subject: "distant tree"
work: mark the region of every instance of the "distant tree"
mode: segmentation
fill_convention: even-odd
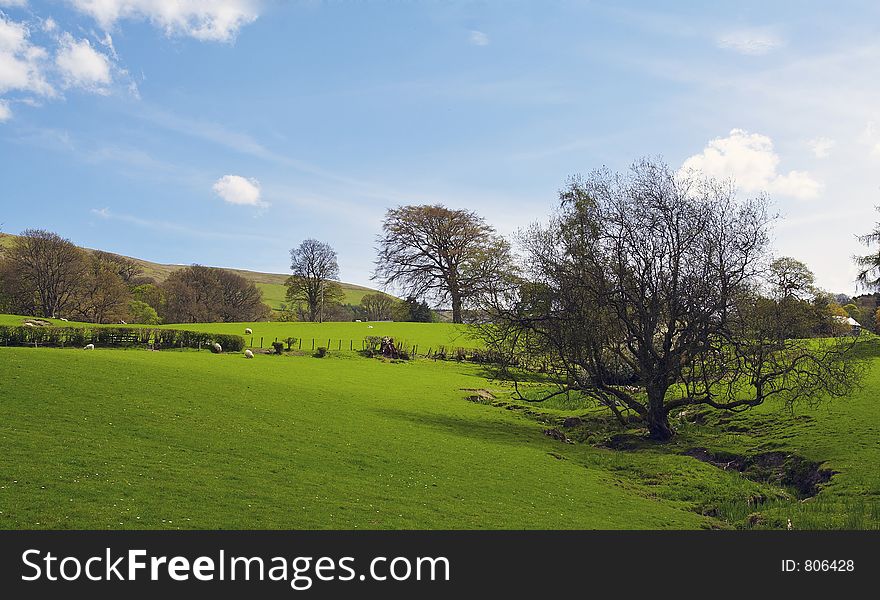
[[[781,257],[773,261],[769,266],[768,279],[771,285],[773,294],[777,299],[784,300],[793,298],[806,299],[812,296],[814,291],[815,276],[805,263],[790,257]]]
[[[164,291],[162,287],[154,283],[141,283],[132,288],[132,298],[148,305],[154,309],[158,313],[162,314],[165,301]]]
[[[880,331],[880,307],[878,307],[875,312],[874,315],[874,321],[875,331]]]
[[[763,298],[756,292],[769,244],[770,218],[763,198],[739,198],[732,185],[705,178],[698,173],[674,171],[661,162],[641,160],[623,175],[600,170],[585,179],[575,178],[561,191],[559,211],[546,226],[534,226],[525,235],[522,277],[513,277],[485,301],[493,324],[482,329],[484,339],[499,357],[537,356],[559,388],[533,401],[575,392],[598,401],[625,423],[628,417],[642,421],[652,438],[665,441],[674,435],[669,413],[694,406],[739,412],[773,399],[786,404],[848,395],[861,380],[864,364],[853,350],[854,338],[793,339],[775,316],[774,298]],[[506,377],[517,377],[516,369],[506,369]]]
[[[216,269],[215,273],[219,283],[222,302],[220,309],[220,320],[226,322],[257,321],[267,318],[269,310],[262,300],[262,292],[254,283],[233,272],[222,269]]]
[[[411,296],[403,300],[397,301],[394,305],[392,312],[392,317],[394,321],[413,322],[435,322],[437,319],[434,312],[425,301],[420,301],[415,297]]]
[[[367,320],[374,321],[390,320],[393,316],[393,311],[396,299],[388,294],[380,293],[371,293],[363,296],[360,303],[365,313]]]
[[[151,305],[139,300],[130,300],[128,308],[128,317],[126,320],[130,323],[153,325],[158,324],[160,320],[157,312]]]
[[[864,286],[869,289],[876,290],[880,289],[880,247],[879,245],[877,250],[864,255],[855,256],[854,259],[859,269],[857,280]],[[880,223],[876,223],[873,231],[858,238],[862,244],[869,247],[880,244]],[[880,206],[876,208],[880,211]]]
[[[92,254],[115,271],[125,284],[132,285],[134,281],[140,278],[143,274],[143,267],[135,261],[129,258],[113,253],[101,251],[92,251]]]
[[[289,303],[301,307],[301,316],[303,320],[320,322],[324,320],[325,310],[329,306],[340,302],[345,296],[338,282],[339,272],[336,253],[329,244],[313,239],[307,239],[290,251],[292,276],[288,277],[286,298]]]
[[[780,257],[771,262],[765,277],[769,286],[770,297],[772,304],[765,306],[768,310],[772,309],[774,317],[781,328],[790,338],[803,338],[811,336],[817,328],[816,315],[812,301],[819,292],[814,285],[815,279],[813,272],[803,262],[790,257]]]
[[[262,295],[254,283],[234,273],[220,269],[195,265],[173,271],[161,286],[165,298],[160,315],[165,323],[224,322],[256,321],[266,318],[270,310],[262,301]]]
[[[842,307],[845,312],[847,316],[857,321],[861,321],[862,317],[861,311],[858,306],[852,303],[848,303]]]
[[[131,298],[129,287],[119,273],[117,262],[106,253],[92,253],[84,258],[85,266],[73,300],[72,313],[79,320],[97,323],[108,323],[122,321],[128,314],[128,305]]]
[[[399,285],[407,295],[421,298],[427,296],[435,298],[440,302],[450,302],[455,323],[462,323],[462,308],[469,302],[475,300],[510,264],[509,246],[484,219],[472,211],[450,209],[440,205],[410,205],[387,210],[380,235],[374,278],[384,286]]]
[[[8,308],[17,313],[48,317],[62,316],[71,307],[82,282],[82,277],[86,267],[85,253],[71,242],[54,233],[42,230],[28,229],[21,233],[3,253],[0,262],[0,285]]]

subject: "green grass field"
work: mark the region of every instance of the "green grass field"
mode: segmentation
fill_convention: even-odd
[[[322,323],[300,322],[258,322],[254,323],[224,323],[168,324],[159,327],[245,336],[247,344],[258,348],[263,337],[263,347],[268,347],[275,339],[282,340],[292,337],[303,340],[302,350],[310,349],[314,338],[316,347],[327,345],[329,339],[332,351],[341,348],[346,351],[351,347],[358,349],[366,336],[389,336],[409,347],[419,345],[419,352],[426,352],[429,348],[448,347],[478,348],[482,346],[482,342],[472,336],[467,326],[448,323],[376,322],[330,322]],[[21,326],[27,317],[0,314],[0,325]],[[77,326],[96,327],[92,324],[67,322],[55,319],[42,319],[56,326]],[[245,335],[245,328],[251,328],[253,335]],[[106,325],[113,328],[119,325]]]
[[[274,310],[279,310],[282,303],[286,303],[286,286],[282,283],[263,283],[257,282],[255,285],[262,291],[264,303]],[[364,295],[377,292],[374,290],[350,284],[344,283],[340,285],[344,291],[343,304],[359,305]]]
[[[612,435],[640,435],[640,430],[621,428],[585,402],[559,398],[537,405],[511,400],[509,386],[492,379],[476,364],[436,361],[387,362],[341,351],[321,360],[310,356],[244,356],[193,351],[98,350],[0,348],[0,528],[672,528],[785,527],[788,518],[795,528],[880,529],[880,359],[875,359],[864,388],[851,397],[789,412],[772,403],[736,416],[708,413],[700,423],[677,422],[678,436],[669,444],[640,443],[627,451],[604,448]],[[792,488],[752,480],[683,454],[693,447],[744,454],[773,451],[800,455],[837,472],[815,497],[800,500]],[[420,327],[425,340],[449,334],[443,324],[393,324]],[[474,388],[490,390],[496,401],[468,402]],[[559,428],[578,443],[564,443],[543,434],[550,427]],[[568,415],[583,418],[583,426],[564,430],[559,422]],[[358,325],[325,323],[322,331]]]
[[[711,523],[678,501],[652,498],[646,489],[594,464],[590,455],[609,453],[566,448],[542,435],[540,425],[511,413],[465,401],[463,388],[487,385],[477,368],[455,363],[389,363],[353,356],[328,358],[215,355],[205,352],[94,351],[0,348],[0,413],[0,511],[0,528],[573,528],[702,527]],[[742,487],[733,479],[686,458],[661,465],[670,470],[702,471],[718,485]]]

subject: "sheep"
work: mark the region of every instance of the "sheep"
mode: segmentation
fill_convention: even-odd
[[[245,334],[248,335],[252,335],[253,333],[252,329],[250,328],[246,328],[245,330]]]
[[[356,319],[355,322],[360,323],[363,321],[360,319]]]
[[[91,343],[82,348],[85,350],[93,350],[95,349],[95,345],[92,343]]]
[[[254,357],[254,356],[253,352],[249,349],[246,349],[244,353],[245,357],[245,358],[250,359]]]
[[[30,322],[25,322],[24,325],[26,327],[33,327],[35,326],[34,323]]]
[[[127,325],[127,322],[123,320],[120,320],[119,324],[120,323],[122,325]]]
[[[62,318],[59,319],[64,322],[68,322],[68,319],[62,317]]]
[[[211,349],[212,353],[222,353],[222,346],[218,343],[214,342],[211,346]]]
[[[368,325],[369,330],[370,329],[373,329],[373,326],[372,325]]]

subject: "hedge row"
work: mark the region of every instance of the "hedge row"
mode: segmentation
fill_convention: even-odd
[[[238,352],[245,348],[245,341],[243,337],[236,335],[216,334],[173,329],[105,327],[82,328],[70,327],[46,327],[0,326],[0,345],[11,346],[82,347],[92,343],[97,347],[126,347],[149,346],[155,349],[180,348],[208,348],[215,342],[220,344],[224,351]]]

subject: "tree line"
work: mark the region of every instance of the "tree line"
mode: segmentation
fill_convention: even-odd
[[[82,249],[55,233],[31,229],[23,232],[0,255],[0,310],[10,313],[97,323],[135,323],[139,324],[252,321],[267,318],[270,309],[262,303],[262,294],[253,283],[230,271],[196,265],[175,270],[161,283],[144,274],[143,267],[135,261],[112,253]]]

